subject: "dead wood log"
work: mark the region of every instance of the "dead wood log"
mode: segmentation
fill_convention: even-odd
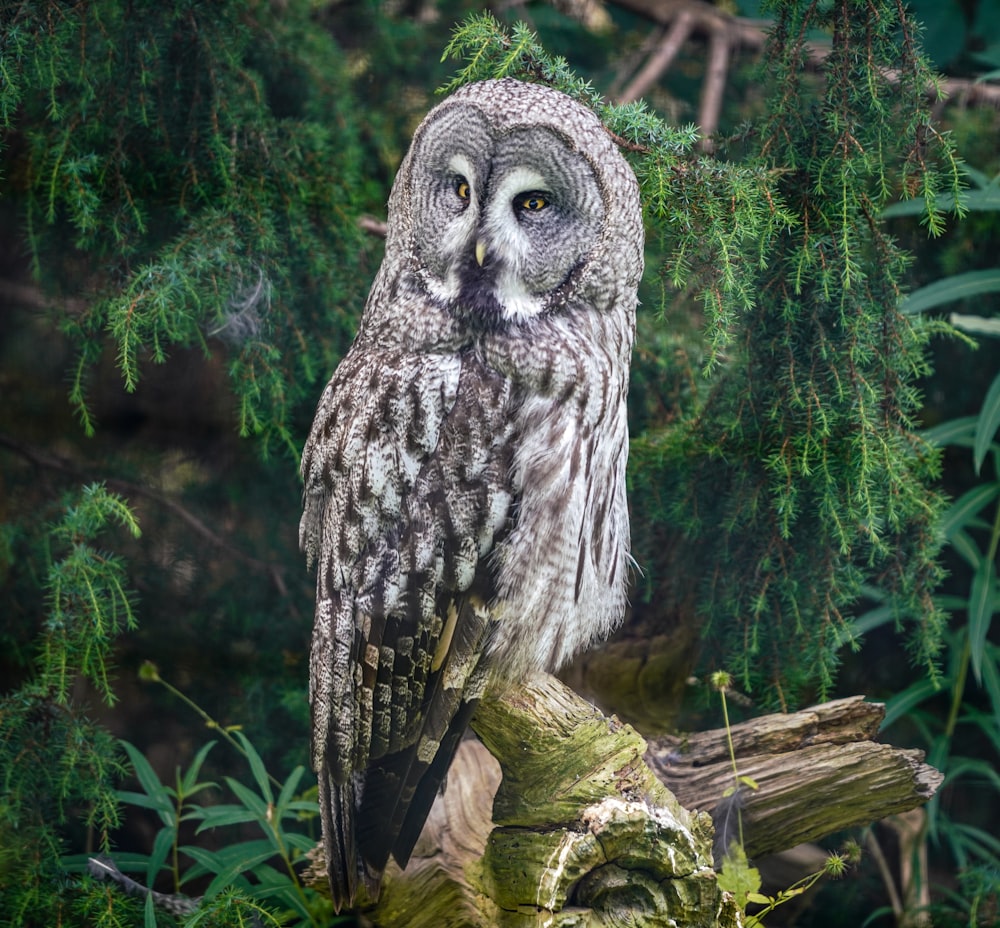
[[[365,913],[372,924],[389,928],[496,928],[682,924],[696,928],[729,928],[741,922],[730,897],[718,891],[712,868],[712,825],[708,816],[734,778],[723,730],[645,742],[632,728],[604,715],[552,677],[543,676],[482,704],[473,726],[490,750],[471,738],[464,742],[405,874],[395,867],[388,870],[380,903]],[[745,847],[754,857],[923,804],[940,784],[940,774],[921,762],[921,754],[873,742],[884,709],[857,696],[794,713],[754,719],[731,728],[739,772],[755,779],[760,788],[747,796],[742,810]]]
[[[773,853],[857,825],[862,825],[921,806],[932,797],[942,781],[942,774],[923,762],[923,752],[897,748],[874,741],[885,712],[883,705],[867,702],[861,696],[837,700],[791,714],[768,715],[731,727],[737,770],[755,781],[759,789],[743,791],[741,815],[745,851],[752,857]],[[724,729],[692,734],[684,738],[664,737],[651,740],[646,761],[685,807],[713,813],[735,778]],[[723,836],[722,851],[729,841]]]

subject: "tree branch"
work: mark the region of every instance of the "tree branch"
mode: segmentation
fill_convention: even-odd
[[[768,715],[731,728],[738,773],[752,778],[760,788],[743,793],[742,819],[745,850],[750,857],[763,856],[854,826],[865,824],[921,806],[932,797],[944,778],[938,771],[923,762],[923,753],[874,742],[885,708],[858,696],[835,701],[791,714]],[[735,784],[724,729],[651,741],[646,760],[683,805],[713,813],[727,789]]]
[[[683,23],[683,35],[664,65],[658,66],[657,59],[666,55],[667,37],[656,47],[620,99],[622,103],[644,96],[667,69],[683,42],[695,34],[708,37],[712,56],[712,43],[722,37],[727,45],[727,53],[741,47],[756,51],[763,48],[767,40],[767,22],[734,16],[717,7],[699,0],[609,0],[614,4],[668,29],[669,37],[677,23]],[[959,78],[945,78],[936,86],[929,86],[924,90],[929,99],[964,106],[986,105],[1000,110],[1000,85]],[[805,42],[804,46],[808,65],[818,67],[829,53],[829,45],[817,42]],[[700,124],[705,135],[710,134],[705,119],[712,114],[704,104],[707,87],[703,92]],[[885,76],[891,81],[898,81],[898,74],[890,71]]]
[[[617,102],[628,103],[646,95],[652,87],[669,67],[685,42],[689,37],[695,25],[694,16],[687,10],[681,10],[665,32],[661,40],[644,65],[620,95]]]

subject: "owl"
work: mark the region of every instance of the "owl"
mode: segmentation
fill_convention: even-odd
[[[355,341],[322,394],[301,461],[305,496],[299,543],[317,574],[315,620],[310,659],[313,764],[318,775],[323,839],[333,899],[337,909],[353,904],[360,885],[375,899],[390,856],[404,867],[477,702],[488,687],[508,686],[532,671],[557,668],[583,648],[609,634],[625,613],[630,530],[624,485],[628,447],[626,397],[644,242],[636,177],[593,112],[551,88],[507,79],[467,85],[434,108],[418,127],[390,192],[385,256],[370,292]]]

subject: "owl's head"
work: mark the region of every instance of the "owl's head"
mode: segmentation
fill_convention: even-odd
[[[547,87],[507,79],[467,85],[429,113],[420,125],[398,175],[389,204],[390,247],[404,249],[430,297],[473,328],[498,328],[554,310],[573,297],[599,303],[614,299],[610,291],[637,284],[642,262],[642,228],[637,185],[633,174],[594,113],[562,94]]]

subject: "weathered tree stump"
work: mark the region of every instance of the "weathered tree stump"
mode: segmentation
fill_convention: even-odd
[[[723,898],[716,885],[711,856],[712,828],[708,817],[687,812],[644,762],[645,742],[631,727],[605,716],[553,677],[539,676],[525,686],[483,703],[474,723],[475,731],[499,762],[504,773],[493,804],[494,829],[489,835],[483,861],[484,885],[499,907],[498,918],[480,924],[519,925],[652,925],[681,924],[695,928],[737,924],[735,908]]]
[[[473,738],[464,742],[405,873],[393,866],[387,872],[381,900],[364,915],[381,928],[506,928],[686,925],[690,928],[731,928],[742,923],[731,898],[718,890],[713,869],[713,829],[709,815],[734,779],[724,731],[706,732],[683,738],[660,738],[648,745],[632,728],[602,714],[553,677],[542,676],[482,703],[473,726],[489,750]],[[940,784],[940,773],[921,763],[921,755],[872,742],[884,710],[859,698],[838,701],[790,715],[769,716],[732,727],[738,770],[754,779],[760,788],[745,796],[741,813],[745,847],[752,857],[923,804]]]

